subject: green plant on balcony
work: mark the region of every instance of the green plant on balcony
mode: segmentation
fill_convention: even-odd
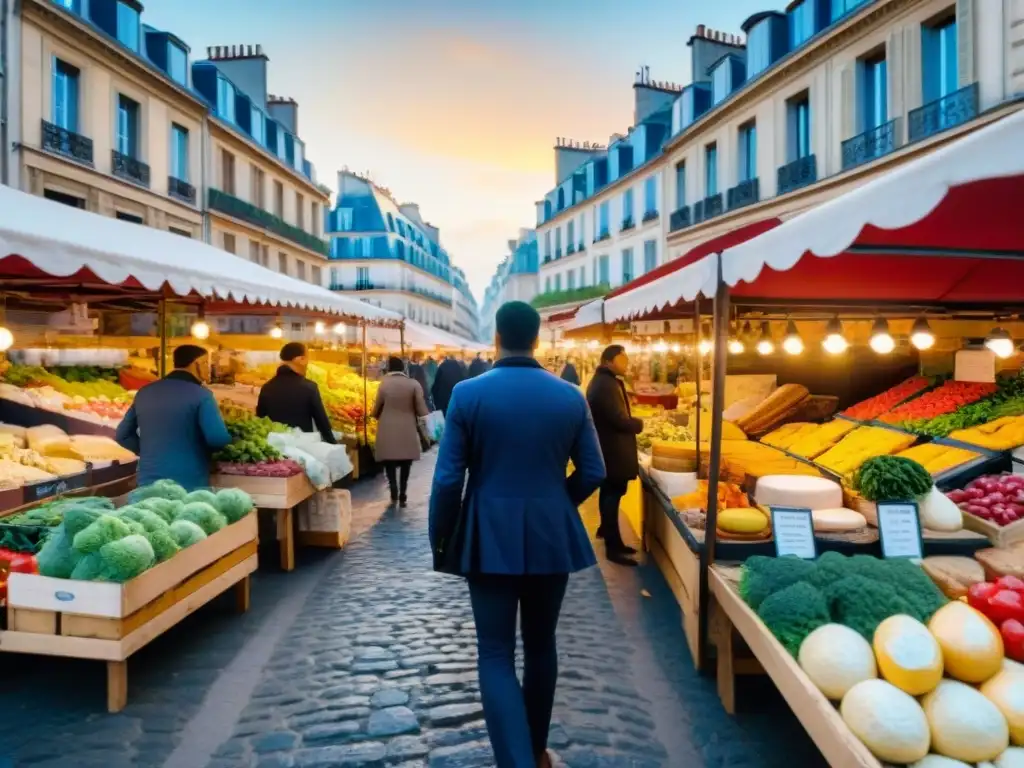
[[[327,242],[297,227],[290,225],[278,217],[248,202],[217,189],[211,188],[208,193],[208,206],[212,209],[272,232],[301,246],[325,256],[329,256],[329,246]]]
[[[601,284],[566,290],[548,291],[537,295],[531,302],[532,306],[538,309],[565,304],[584,301],[600,297],[607,293],[610,289],[609,284]]]

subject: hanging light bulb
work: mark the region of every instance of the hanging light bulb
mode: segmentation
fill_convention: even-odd
[[[334,333],[340,335],[345,333],[346,327],[344,323],[339,322],[334,325],[333,330]]]
[[[197,320],[191,325],[190,332],[192,337],[198,340],[205,340],[209,338],[211,331],[210,326],[205,321],[205,315],[204,306],[199,306]]]
[[[269,333],[270,336],[275,339],[279,339],[283,337],[283,330],[280,324],[275,324],[271,329]]]
[[[323,335],[325,332],[325,325],[322,321],[318,321],[315,323],[314,330],[315,334],[319,335]]]
[[[700,338],[697,347],[698,351],[701,356],[708,356],[712,351],[714,346],[712,340],[709,338],[711,334],[710,328],[705,323],[701,327]]]
[[[669,346],[664,340],[660,340],[653,345],[653,350],[658,353],[663,354],[669,350]]]
[[[837,316],[828,322],[826,329],[826,335],[822,345],[826,352],[830,354],[841,354],[847,350],[849,343],[843,334],[842,324]]]
[[[0,352],[5,352],[13,345],[14,341],[13,333],[5,326],[0,326]]]
[[[923,316],[914,321],[911,333],[911,343],[917,350],[926,350],[931,348],[935,343],[935,337],[926,318]]]
[[[591,339],[593,340],[588,341],[587,345],[588,349],[594,350],[599,347],[599,342],[595,339]]]
[[[678,343],[673,343],[671,346],[671,352],[674,354],[679,354],[682,349],[681,345]]]
[[[760,355],[765,356],[773,354],[775,350],[775,346],[771,336],[769,323],[765,320],[761,325],[761,333],[760,338],[756,346],[757,351]]]
[[[994,328],[988,335],[985,340],[985,346],[996,355],[999,359],[1006,359],[1014,354],[1015,348],[1013,340],[1008,331],[1002,328]]]
[[[745,346],[742,341],[737,338],[729,339],[728,346],[729,353],[735,355],[742,354],[745,350]]]
[[[878,354],[889,354],[895,349],[895,341],[889,331],[888,321],[883,318],[878,318],[873,325],[871,338],[869,343],[871,348]]]
[[[791,319],[787,324],[786,333],[783,342],[783,350],[790,355],[800,355],[804,350],[804,343],[794,323]]]

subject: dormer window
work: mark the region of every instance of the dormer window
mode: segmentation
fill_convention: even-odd
[[[131,50],[138,53],[140,42],[140,11],[136,5],[122,0],[117,3],[116,21],[117,25],[117,40]]]
[[[172,43],[168,43],[167,54],[167,70],[170,77],[176,82],[184,86],[188,86],[188,56],[184,49]]]
[[[236,94],[234,86],[229,81],[222,77],[218,77],[217,84],[217,114],[223,119],[232,123],[235,123],[235,113]]]

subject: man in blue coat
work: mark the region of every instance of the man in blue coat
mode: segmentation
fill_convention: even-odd
[[[147,385],[139,391],[116,432],[116,439],[119,444],[139,455],[138,482],[141,487],[162,479],[173,480],[189,491],[209,487],[211,454],[229,444],[231,440],[214,396],[204,385],[210,374],[209,353],[197,345],[183,345],[174,350],[173,358],[174,370],[162,379]]]
[[[478,638],[479,676],[484,713],[498,768],[550,765],[546,747],[557,676],[555,631],[569,574],[595,565],[595,556],[577,509],[604,481],[605,468],[590,411],[580,390],[550,374],[534,357],[541,322],[536,310],[521,301],[504,304],[496,314],[496,341],[500,352],[492,370],[456,385],[450,402],[433,481],[429,513],[429,534],[438,569],[467,577]],[[517,612],[520,616],[525,662],[524,682],[520,688],[514,665]],[[566,477],[570,459],[575,470]]]

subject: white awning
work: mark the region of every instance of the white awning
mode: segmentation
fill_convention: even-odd
[[[464,338],[434,327],[406,320],[404,338],[407,350],[422,351],[431,351],[439,348],[445,350],[458,350],[470,352],[484,352],[493,349],[490,345]],[[400,350],[402,338],[398,329],[367,328],[367,344],[371,347],[381,348],[396,352]]]
[[[574,330],[602,324],[604,322],[603,309],[605,302],[604,298],[599,298],[581,306],[577,311],[574,317],[569,320],[565,326],[565,330]]]
[[[210,245],[161,230],[84,211],[0,185],[0,279],[26,276],[25,270],[9,257],[19,256],[50,277],[62,278],[71,276],[86,268],[107,284],[118,285],[134,278],[146,291],[155,292],[167,284],[174,293],[182,297],[195,293],[205,298],[347,315],[380,322],[399,322],[400,315],[278,273]]]

